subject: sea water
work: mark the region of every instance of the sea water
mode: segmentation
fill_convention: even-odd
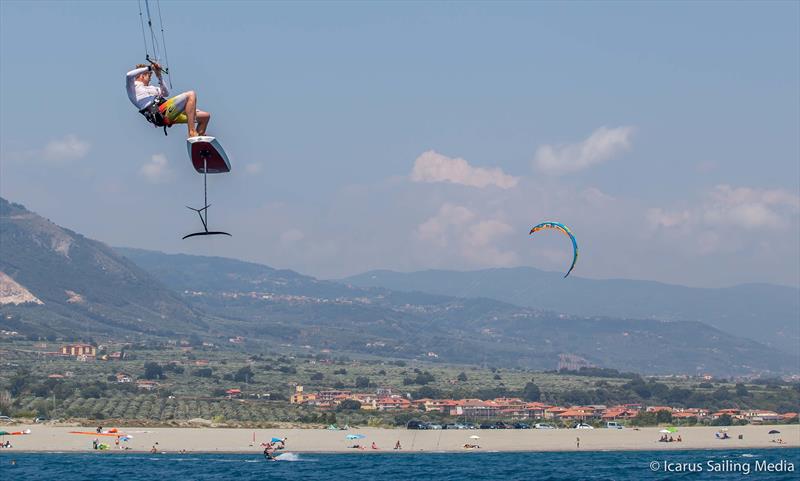
[[[128,481],[143,480],[271,480],[384,480],[388,481],[417,480],[629,480],[700,479],[726,480],[741,479],[770,480],[800,480],[800,449],[765,449],[761,450],[707,450],[685,451],[571,452],[362,453],[344,454],[282,454],[279,461],[267,461],[259,454],[139,454],[96,452],[86,453],[16,453],[7,451],[0,453],[0,480],[72,480],[117,479]]]

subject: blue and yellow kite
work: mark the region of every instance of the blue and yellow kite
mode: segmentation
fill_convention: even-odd
[[[540,230],[551,229],[559,231],[565,234],[571,239],[573,247],[573,258],[572,263],[564,278],[566,278],[571,272],[575,266],[578,256],[578,246],[575,238],[567,226],[561,223],[548,221],[539,224],[533,227],[528,235],[531,235]]]

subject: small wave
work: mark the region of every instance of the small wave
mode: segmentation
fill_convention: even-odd
[[[292,453],[283,453],[279,455],[274,458],[278,461],[287,461],[291,462],[304,461],[306,460],[302,459],[300,455]]]

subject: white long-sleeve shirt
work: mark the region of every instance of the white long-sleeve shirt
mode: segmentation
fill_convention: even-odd
[[[147,71],[149,67],[141,67],[128,72],[126,75],[126,87],[128,96],[131,102],[136,106],[139,111],[148,106],[157,96],[168,97],[169,93],[163,80],[159,79],[159,86],[151,86],[135,80],[137,76]]]

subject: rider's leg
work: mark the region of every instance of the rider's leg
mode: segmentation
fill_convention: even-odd
[[[196,128],[196,95],[194,91],[186,92],[187,96],[186,103],[184,109],[184,111],[187,117],[187,121],[188,133],[189,137],[193,137],[198,135],[198,131],[194,129]]]
[[[211,117],[210,113],[200,110],[196,110],[197,127],[197,131],[199,135],[205,135],[207,127]]]

